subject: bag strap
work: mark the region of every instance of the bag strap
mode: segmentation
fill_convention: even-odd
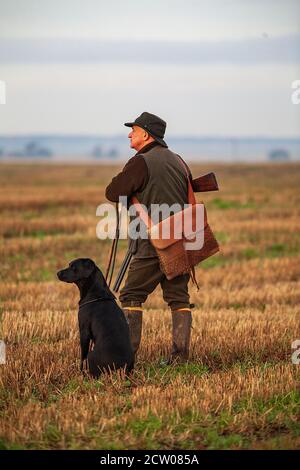
[[[153,224],[152,220],[149,216],[147,212],[142,206],[138,200],[135,196],[132,196],[131,200],[132,202],[135,206],[140,218],[145,224],[148,229],[150,229],[151,228]]]
[[[185,164],[182,158],[178,155],[177,155],[181,163],[185,170],[185,172],[187,176],[188,182],[188,198],[189,204],[195,205],[196,201],[193,189],[190,180],[186,165]],[[198,292],[199,290],[199,286],[196,277],[195,268],[194,266],[190,266],[189,272],[192,282],[196,287]]]
[[[187,170],[187,168],[182,158],[178,155],[177,156],[180,162],[184,169],[187,176],[188,182],[188,200],[189,204],[195,205],[196,203],[196,201],[193,189],[190,181],[189,174]]]
[[[196,287],[198,292],[200,290],[199,287],[196,277],[195,268],[193,265],[190,269],[190,275],[193,283]]]

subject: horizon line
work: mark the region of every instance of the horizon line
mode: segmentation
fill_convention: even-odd
[[[173,135],[165,136],[165,140],[182,139],[200,139],[198,140],[213,139],[225,140],[236,139],[262,139],[269,140],[267,139],[278,140],[300,140],[300,135],[296,135],[286,136],[282,135],[276,136],[269,135],[251,134],[233,135],[211,134],[200,135],[198,134],[182,134],[178,135]],[[109,139],[114,138],[128,139],[122,134],[103,134],[75,133],[60,133],[52,132],[48,133],[32,132],[25,133],[6,133],[0,134],[0,138],[12,138],[16,137],[18,138],[37,137],[41,138],[42,137],[51,138],[49,137],[62,138],[105,138]]]

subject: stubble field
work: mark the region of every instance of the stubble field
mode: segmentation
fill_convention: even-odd
[[[200,292],[190,285],[191,302],[195,303],[190,361],[187,365],[162,367],[159,361],[168,354],[171,343],[171,316],[158,288],[145,304],[143,339],[131,382],[115,374],[93,381],[79,374],[79,343],[77,319],[78,292],[76,286],[59,283],[55,273],[77,257],[91,257],[105,273],[111,242],[98,240],[95,233],[97,222],[96,207],[105,200],[105,187],[121,166],[25,164],[0,164],[0,247],[1,257],[0,308],[1,328],[0,337],[7,345],[7,363],[0,366],[0,449],[291,449],[300,448],[300,392],[299,388],[300,366],[292,363],[292,343],[300,337],[300,164],[255,165],[191,165],[193,176],[215,171],[220,187],[220,192],[198,194],[197,199],[205,201],[210,224],[221,246],[221,252],[196,267]],[[117,270],[125,254],[126,242],[122,240],[117,257]]]

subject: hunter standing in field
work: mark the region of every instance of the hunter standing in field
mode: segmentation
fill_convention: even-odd
[[[125,126],[132,128],[128,136],[131,148],[135,149],[137,153],[129,160],[121,172],[114,177],[106,189],[106,198],[113,202],[118,202],[120,196],[127,196],[129,200],[134,194],[142,205],[143,203],[149,209],[152,204],[166,204],[170,206],[176,203],[183,206],[188,203],[188,182],[185,170],[177,155],[170,150],[164,139],[166,122],[157,116],[144,111],[134,122],[125,123]],[[133,350],[136,355],[141,340],[143,312],[142,305],[160,283],[163,293],[163,297],[172,311],[172,325],[173,343],[170,361],[183,362],[188,359],[192,320],[189,298],[188,285],[190,274],[183,274],[169,281],[160,269],[159,260],[154,248],[148,239],[138,239],[137,250],[130,264],[126,282],[120,293],[119,299],[129,325]],[[192,180],[191,172],[185,163],[190,179]]]

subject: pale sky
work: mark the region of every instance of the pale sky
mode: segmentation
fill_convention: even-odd
[[[300,78],[300,0],[168,0],[147,1],[141,0],[80,0],[0,0],[0,79],[6,82],[6,105],[0,105],[0,134],[50,133],[115,134],[128,133],[122,124],[146,110],[162,116],[167,122],[169,135],[202,135],[245,136],[261,135],[277,137],[300,136],[300,106],[291,103],[292,82]]]
[[[53,37],[123,39],[176,40],[208,40],[239,39],[247,37],[258,37],[265,33],[275,37],[300,32],[300,0],[151,0],[99,0],[0,0],[1,11],[0,22],[0,37],[13,37],[26,38]]]

